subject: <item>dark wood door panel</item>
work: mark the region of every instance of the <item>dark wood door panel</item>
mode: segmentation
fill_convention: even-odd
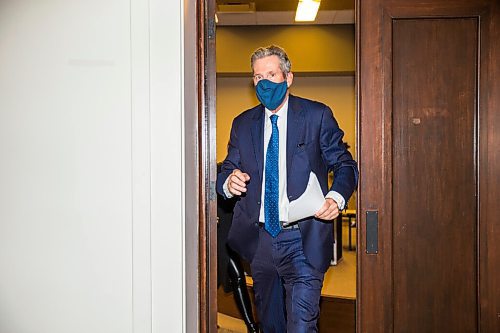
[[[477,255],[476,236],[477,230],[475,152],[476,76],[478,23],[476,18],[453,19],[405,19],[393,21],[392,94],[393,138],[393,257],[394,295],[394,332],[475,332],[477,325],[476,311],[469,311],[477,308]]]
[[[500,194],[500,0],[357,0],[357,47],[358,159],[361,174],[358,197],[359,222],[357,326],[358,332],[500,332]],[[366,212],[378,210],[378,253],[367,253]]]

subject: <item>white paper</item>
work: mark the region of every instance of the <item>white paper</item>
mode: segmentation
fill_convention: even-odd
[[[290,202],[288,216],[288,223],[294,222],[308,217],[314,216],[318,212],[325,202],[325,198],[322,191],[318,180],[315,174],[311,172],[307,186],[303,194],[298,198]]]

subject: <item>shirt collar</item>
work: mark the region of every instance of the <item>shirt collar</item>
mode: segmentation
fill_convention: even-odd
[[[274,114],[278,115],[278,119],[282,119],[287,116],[289,97],[290,96],[287,96],[285,102],[281,108],[276,112]],[[267,108],[265,108],[265,113],[268,120],[273,113]]]

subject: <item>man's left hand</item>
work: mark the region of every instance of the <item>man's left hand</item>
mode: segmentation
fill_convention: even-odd
[[[332,220],[336,218],[339,214],[338,206],[336,202],[332,199],[331,198],[327,198],[324,203],[322,207],[315,215],[316,218],[323,220]]]

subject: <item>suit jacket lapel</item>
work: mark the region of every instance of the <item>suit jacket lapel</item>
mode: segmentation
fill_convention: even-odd
[[[263,146],[264,146],[263,142],[264,120],[264,107],[261,105],[256,111],[253,117],[253,122],[251,130],[252,140],[258,170],[260,179],[258,184],[262,184],[263,171]]]
[[[290,95],[289,100],[287,126],[287,152],[286,150],[287,162],[286,164],[287,168],[287,182],[288,184],[290,179],[291,173],[291,169],[293,158],[299,144],[304,142],[299,142],[303,139],[303,135],[305,126],[305,116],[304,111],[299,101],[296,97]]]

